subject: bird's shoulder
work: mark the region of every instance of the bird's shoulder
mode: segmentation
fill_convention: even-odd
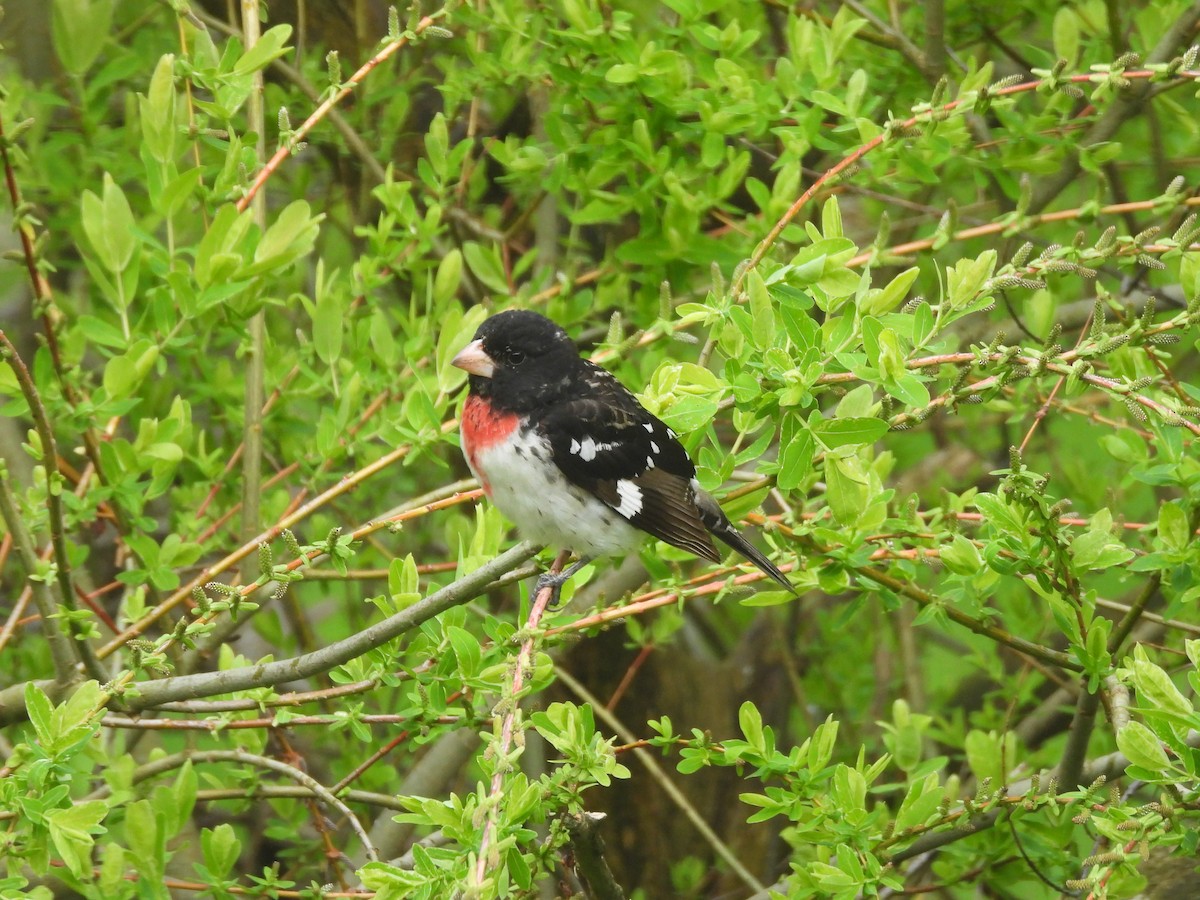
[[[696,504],[695,466],[674,431],[642,406],[638,399],[607,371],[589,363],[576,380],[577,388],[572,395],[549,407],[536,424],[551,448],[553,462],[572,483],[586,489],[633,525],[661,539],[708,559],[719,559]]]
[[[544,412],[539,424],[550,443],[554,459],[572,481],[579,483],[595,480],[633,478],[655,468],[688,481],[695,475],[695,467],[674,431],[643,407],[636,397],[609,372],[591,363],[585,363],[575,380],[576,390]]]

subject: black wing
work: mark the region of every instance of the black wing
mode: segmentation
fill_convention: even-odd
[[[581,376],[587,398],[554,404],[541,422],[549,438],[553,460],[571,482],[587,490],[635,526],[664,541],[712,561],[720,559],[704,522],[693,485],[695,468],[682,445],[666,425],[642,407],[635,397],[608,372],[587,362]]]

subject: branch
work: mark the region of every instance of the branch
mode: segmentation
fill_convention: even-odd
[[[1147,83],[1143,83],[1116,98],[1104,114],[1074,146],[1082,148],[1110,140],[1126,120],[1144,108],[1146,97],[1152,87]],[[1194,32],[1200,19],[1200,0],[1196,1],[1172,25],[1146,59],[1146,65],[1168,63]],[[1081,167],[1078,154],[1070,154],[1055,174],[1048,180],[1043,182],[1030,201],[1027,213],[1039,213],[1069,185],[1074,181]]]
[[[41,618],[44,632],[48,641],[55,672],[55,684],[62,687],[70,683],[76,678],[75,666],[76,656],[65,628],[68,623],[56,617],[57,608],[47,582],[37,576],[38,561],[32,538],[24,527],[11,490],[6,463],[0,459],[0,517],[4,521],[19,556],[26,570],[28,583]]]
[[[485,565],[401,612],[345,639],[313,652],[289,659],[223,671],[171,677],[137,684],[120,700],[124,710],[137,711],[169,703],[284,683],[325,672],[382,645],[452,607],[468,602],[486,591],[495,583],[507,583],[501,577],[538,552],[539,545],[525,541]],[[0,726],[27,719],[23,698],[24,684],[17,684],[0,691]],[[38,681],[44,691],[52,689],[53,682]]]
[[[243,418],[243,441],[240,539],[248,542],[258,530],[261,506],[263,442],[263,419],[266,335],[265,310],[259,309],[249,319]],[[247,104],[247,126],[256,134],[255,159],[260,165],[266,154],[263,75],[260,68],[253,72]],[[248,52],[254,48],[261,36],[258,0],[241,0],[244,44]],[[262,233],[267,229],[266,195],[256,191],[251,201],[253,218]],[[248,559],[243,564],[242,580],[250,582],[256,577],[252,560]]]
[[[362,655],[413,629],[450,608],[470,601],[486,591],[493,582],[535,554],[540,546],[531,542],[522,542],[478,569],[400,612],[347,638],[312,652],[289,659],[223,671],[172,677],[135,685],[138,693],[124,698],[124,705],[135,712],[165,703],[199,698],[285,683],[306,678],[325,672]]]
[[[508,707],[502,723],[498,747],[489,748],[489,752],[495,761],[495,769],[492,776],[487,808],[489,812],[480,843],[475,871],[475,886],[482,885],[489,867],[499,866],[498,849],[491,848],[493,859],[489,860],[489,849],[495,841],[497,807],[502,798],[504,776],[512,767],[521,750],[511,755],[510,750],[517,727],[520,699],[526,673],[532,670],[535,646],[541,636],[537,631],[542,615],[556,593],[552,584],[544,584],[538,590],[525,625],[527,636],[522,643],[514,666],[511,684],[501,702]],[[561,551],[551,570],[555,575],[561,571],[569,555],[568,551]]]
[[[1066,786],[1069,790],[1079,786],[1086,756],[1086,752],[1094,727],[1100,697],[1099,691],[1089,692],[1085,684],[1078,698],[1075,713],[1069,726],[1066,745],[1056,773],[1059,783]]]
[[[4,332],[0,329],[0,357],[6,360],[16,376],[22,393],[29,407],[39,439],[46,482],[46,503],[61,606],[71,613],[77,610],[65,537],[64,518],[61,497],[61,475],[58,468],[58,450],[46,410],[30,374],[16,348]],[[73,618],[68,618],[69,629],[77,643],[77,651],[89,676],[100,682],[106,681],[106,677],[80,623]]]
[[[444,7],[437,12],[423,17],[408,34],[403,34],[385,46],[361,67],[331,96],[326,100],[294,131],[260,171],[244,196],[237,204],[238,211],[243,211],[273,173],[299,145],[308,133],[376,67],[399,50],[408,45],[412,39],[425,31],[448,12]]]
[[[577,815],[571,813],[565,817],[564,823],[571,840],[577,870],[590,889],[590,896],[600,900],[625,900],[626,896],[620,884],[616,881],[606,860],[604,843],[600,835],[598,825],[604,818],[603,814],[585,812]]]

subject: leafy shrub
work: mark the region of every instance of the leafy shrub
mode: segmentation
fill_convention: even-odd
[[[4,55],[0,142],[16,242],[3,283],[0,462],[4,765],[0,788],[5,895],[407,897],[570,895],[858,897],[909,893],[1124,896],[1188,883],[1196,846],[1200,553],[1197,198],[1189,167],[1196,140],[1196,8],[1180,1],[1148,4],[851,6],[824,11],[744,2],[482,4],[403,14],[330,3],[304,21],[232,28],[198,8],[55,0],[52,71],[12,35]],[[586,568],[559,611],[528,595],[529,574],[550,563],[480,500],[454,445],[464,375],[448,363],[491,309],[538,307],[569,329],[684,438],[704,483],[793,576],[799,601],[740,566],[709,567],[660,544],[621,565]]]

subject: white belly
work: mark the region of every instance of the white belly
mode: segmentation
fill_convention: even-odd
[[[491,500],[529,539],[589,556],[623,555],[641,544],[646,536],[604,503],[568,481],[551,461],[549,444],[531,431],[523,431],[511,440],[494,444],[484,449],[464,454],[475,475],[489,487]]]

